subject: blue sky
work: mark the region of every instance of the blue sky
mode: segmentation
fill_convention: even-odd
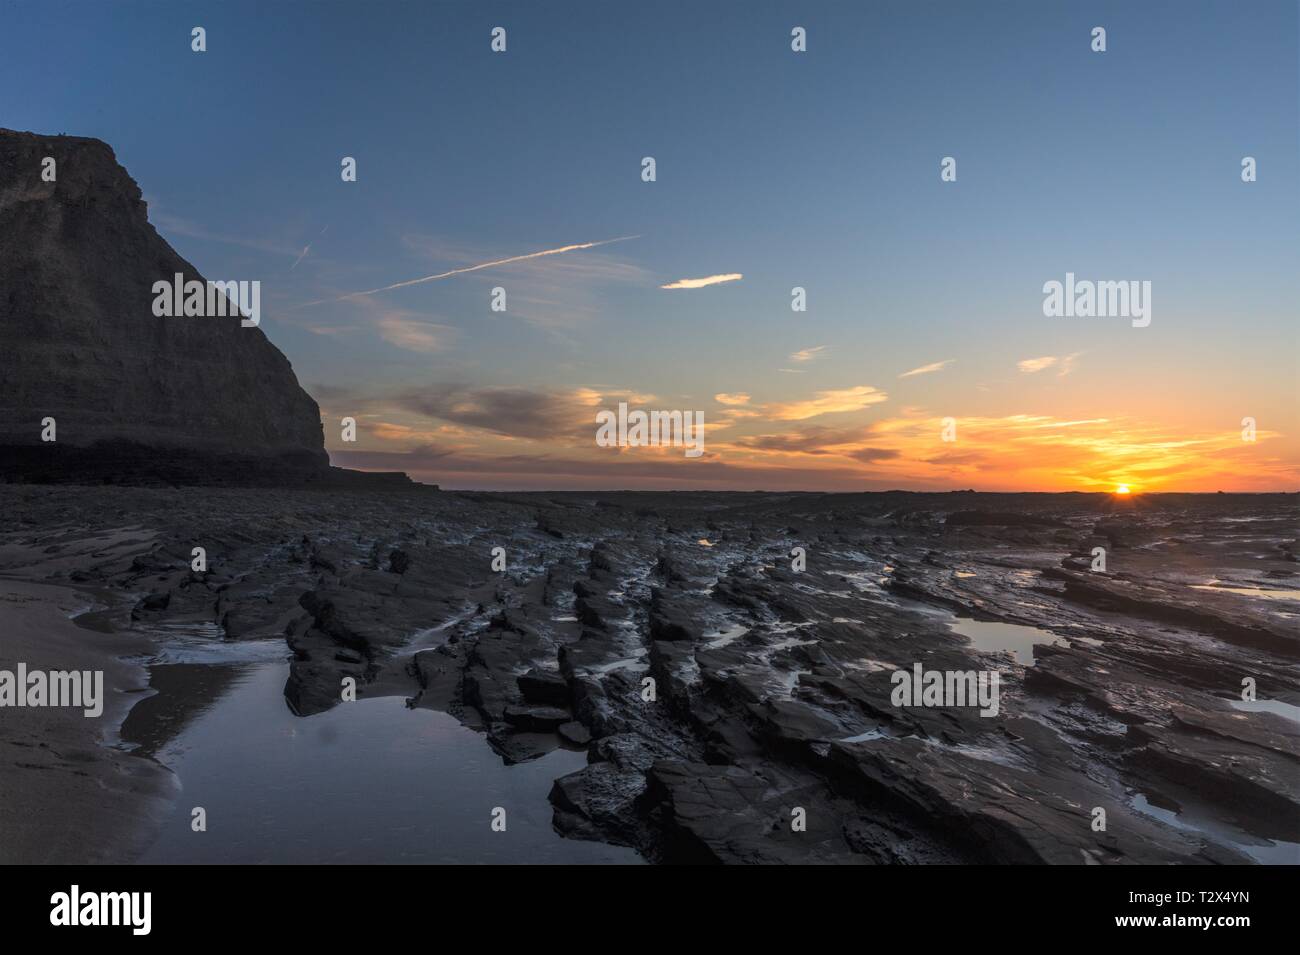
[[[1092,450],[1104,456],[1108,431],[1131,435],[1126,461],[1180,439],[1222,460],[1218,439],[1252,414],[1269,436],[1225,473],[1260,472],[1267,487],[1296,487],[1297,228],[1300,127],[1296,3],[367,3],[30,3],[0,2],[0,126],[103,138],[142,187],[158,230],[207,277],[262,280],[264,327],[327,414],[361,416],[363,440],[336,459],[359,466],[402,465],[449,486],[1021,487],[999,460],[997,422],[1100,420]],[[700,408],[720,426],[704,466],[657,456],[593,457],[589,411],[624,396],[665,408]],[[1041,284],[1070,270],[1082,278],[1151,280],[1154,321],[1143,330],[1116,319],[1045,319]],[[639,239],[308,308],[301,304],[522,253],[631,235]],[[987,423],[987,436],[965,459],[928,453],[918,423],[944,414]],[[868,386],[888,398],[806,419],[783,417],[789,404]],[[1206,489],[1221,476],[1179,465],[1149,469],[1151,487]],[[1065,472],[1035,471],[1035,487],[1089,487],[1087,461]],[[661,290],[671,280],[737,271],[744,280],[691,291]],[[817,438],[802,451],[760,451],[761,436]],[[489,290],[500,284],[510,295],[506,314],[489,311]],[[847,452],[886,445],[897,455],[864,462]],[[1243,155],[1258,158],[1259,182],[1240,182]],[[808,312],[790,312],[790,287],[808,289]],[[941,157],[957,158],[958,182],[939,182]],[[790,51],[792,26],[808,29],[808,53]],[[358,182],[340,181],[341,157],[357,157]],[[488,49],[493,26],[509,31],[506,54]],[[1090,51],[1090,29],[1107,28],[1107,53]],[[207,29],[207,53],[190,51],[191,27]],[[658,181],[641,182],[641,157],[656,157]],[[1023,372],[1020,361],[1056,357],[1044,372]],[[943,360],[943,370],[900,379],[903,372]],[[745,405],[718,404],[715,394],[749,394]],[[552,427],[518,410],[530,400]],[[1095,481],[1116,479],[1110,460]]]

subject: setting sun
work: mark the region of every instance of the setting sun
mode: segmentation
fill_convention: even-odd
[[[1130,487],[1126,484],[1119,484],[1114,492],[1118,495],[1128,495],[1130,492]]]

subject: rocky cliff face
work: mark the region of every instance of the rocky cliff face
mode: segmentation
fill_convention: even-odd
[[[141,191],[105,143],[94,139],[29,134],[0,129],[0,479],[76,481],[148,481],[230,483],[315,479],[330,474],[317,404],[299,385],[288,360],[257,327],[242,327],[238,317],[155,317],[153,283],[181,274],[185,281],[204,279],[149,224]],[[56,419],[56,442],[42,442],[42,418]],[[42,181],[44,157],[54,158],[56,181]]]

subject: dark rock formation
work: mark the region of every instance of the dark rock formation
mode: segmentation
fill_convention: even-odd
[[[241,327],[240,317],[156,317],[153,284],[180,274],[186,280],[205,281],[149,224],[141,191],[105,143],[94,139],[39,135],[0,129],[0,436],[0,480],[73,482],[259,484],[337,480],[325,452],[318,404],[300,387],[289,362],[258,327]],[[57,441],[42,442],[42,419],[56,419]],[[44,157],[56,160],[56,182],[42,181]],[[252,281],[258,276],[222,276]]]
[[[1300,573],[1280,545],[1294,541],[1297,495],[1157,495],[1119,520],[1105,495],[978,495],[995,521],[948,522],[948,494],[817,495],[615,492],[496,495],[0,486],[0,568],[138,600],[82,625],[168,634],[185,625],[220,631],[221,643],[283,635],[293,655],[284,698],[303,717],[342,705],[342,680],[354,679],[358,698],[400,697],[408,707],[444,711],[479,733],[505,763],[527,763],[560,748],[584,750],[587,764],[555,780],[549,795],[559,833],[631,847],[662,862],[1009,863],[1126,864],[1296,862],[1299,795]],[[995,672],[1001,681],[996,713],[952,700],[895,702],[893,673],[919,665],[936,672]],[[1091,570],[1094,541],[1120,538],[1142,546],[1108,548],[1106,569]],[[510,572],[492,571],[491,551],[510,541]],[[207,546],[207,571],[191,569],[192,542]],[[400,574],[384,558],[396,551],[410,558]],[[807,567],[794,571],[790,552],[804,546]],[[421,755],[395,745],[393,761]],[[356,826],[384,825],[359,811]],[[1034,635],[1029,654],[1014,644]]]

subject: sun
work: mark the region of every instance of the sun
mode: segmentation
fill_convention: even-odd
[[[1121,484],[1116,487],[1115,494],[1120,495],[1126,495],[1130,494],[1130,487],[1126,484]]]

